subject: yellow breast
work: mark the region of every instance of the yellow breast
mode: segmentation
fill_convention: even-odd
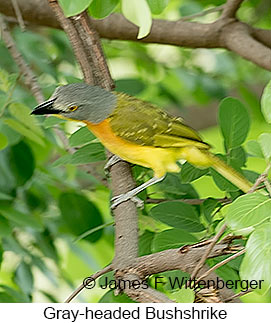
[[[110,151],[125,160],[129,162],[153,169],[156,177],[160,177],[164,176],[166,172],[178,172],[180,167],[176,164],[176,160],[180,159],[180,149],[174,148],[160,148],[148,146],[143,146],[131,143],[115,135],[111,129],[110,124],[108,120],[104,120],[104,121],[98,124],[93,124],[88,121],[84,121],[87,125],[90,130],[98,137],[103,145]]]

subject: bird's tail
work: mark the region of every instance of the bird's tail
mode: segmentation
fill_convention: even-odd
[[[207,153],[211,163],[211,167],[213,168],[232,183],[244,192],[246,193],[251,189],[252,185],[248,180],[231,167],[229,166],[216,156],[208,152],[205,152]]]

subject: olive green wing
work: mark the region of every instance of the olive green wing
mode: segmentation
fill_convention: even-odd
[[[204,143],[195,130],[183,124],[181,118],[171,116],[157,107],[151,104],[127,95],[117,93],[118,101],[117,106],[113,112],[109,117],[111,127],[114,133],[123,139],[136,144],[159,147],[183,147],[189,145],[194,145],[200,148],[208,149],[209,145]]]

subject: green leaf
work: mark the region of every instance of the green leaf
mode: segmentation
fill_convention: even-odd
[[[3,254],[4,252],[1,245],[0,246],[0,267],[1,269],[1,265],[3,258]]]
[[[227,150],[240,146],[245,140],[247,136],[249,129],[250,121],[248,113],[246,109],[242,103],[238,100],[234,98],[229,97],[222,100],[219,109],[219,122],[224,139]]]
[[[254,183],[255,183],[258,178],[260,175],[259,173],[252,171],[248,170],[244,169],[246,170],[243,170],[243,175],[244,173],[245,178],[247,178],[249,182]]]
[[[81,128],[72,134],[69,139],[69,143],[71,147],[80,146],[81,146],[90,142],[96,138],[92,133],[87,127],[81,127]]]
[[[152,13],[154,14],[158,14],[162,13],[165,8],[167,7],[169,0],[147,0],[148,3]]]
[[[0,111],[1,115],[3,113],[3,109],[6,107],[7,101],[9,98],[8,94],[4,93],[0,93]]]
[[[4,207],[0,206],[0,211],[3,216],[10,221],[17,225],[21,227],[30,227],[36,230],[41,231],[42,229],[42,225],[38,219],[32,215],[26,214],[14,209],[15,208],[9,207]]]
[[[150,211],[150,215],[154,218],[172,227],[190,231],[193,232],[198,232],[204,230],[204,226],[200,222],[199,217],[194,208],[190,205],[177,201],[170,202],[164,202],[157,205],[153,207]]]
[[[59,259],[57,251],[54,244],[54,238],[47,229],[41,233],[40,232],[36,232],[35,234],[37,246],[40,251],[47,257],[53,259],[57,264]]]
[[[32,131],[37,135],[41,137],[45,137],[41,128],[37,123],[36,119],[34,116],[30,115],[30,110],[28,107],[21,103],[13,103],[9,105],[9,111],[11,115],[15,118],[28,129]]]
[[[86,231],[101,225],[103,224],[103,220],[99,211],[93,203],[88,200],[85,196],[75,193],[62,193],[59,197],[58,204],[61,212],[62,218],[66,225],[72,233],[76,235],[80,235]],[[99,230],[85,237],[84,239],[93,242],[97,241],[102,235],[102,230]]]
[[[83,233],[74,240],[74,242],[80,241],[82,239],[89,235],[93,234],[93,233],[101,230],[109,226],[113,226],[114,225],[114,221],[106,223],[105,223],[99,226],[93,228]]]
[[[182,182],[187,183],[191,182],[195,180],[208,173],[210,171],[207,169],[201,169],[197,168],[190,164],[190,163],[187,162],[183,164],[181,168],[181,176]]]
[[[266,121],[266,122],[271,123],[271,80],[270,80],[264,89],[261,99],[261,109],[263,114]]]
[[[75,152],[72,156],[71,161],[72,164],[76,165],[85,164],[93,162],[101,161],[106,159],[104,148],[100,143],[93,143],[82,147]]]
[[[0,200],[5,200],[10,201],[14,198],[13,197],[9,195],[2,192],[0,192]]]
[[[197,198],[199,197],[197,193],[191,184],[182,184],[180,178],[179,174],[177,175],[172,173],[168,173],[165,179],[161,182],[157,184],[159,191],[163,192],[164,195],[166,199],[175,199],[184,198],[188,199],[192,198]]]
[[[85,10],[91,4],[92,0],[82,0],[78,1],[72,0],[59,0],[59,3],[62,8],[65,15],[67,17],[73,16],[78,14]]]
[[[123,293],[116,296],[115,294],[114,296],[114,290],[111,290],[107,292],[100,298],[99,303],[137,303],[131,299],[125,294]]]
[[[145,85],[140,79],[130,79],[126,78],[128,79],[120,79],[115,81],[116,86],[115,90],[118,92],[123,92],[128,94],[134,96],[138,94],[144,90],[146,86]]]
[[[153,237],[152,250],[153,252],[157,252],[168,249],[178,248],[184,245],[188,244],[192,244],[198,242],[198,239],[196,238],[191,234],[190,233],[183,230],[174,228],[175,229],[171,229],[160,232],[155,234],[154,239]]]
[[[2,289],[5,291],[4,296],[4,297],[8,297],[8,300],[9,298],[11,302],[18,303],[26,303],[30,302],[30,301],[29,297],[21,292],[9,287],[9,286],[4,285],[0,285],[0,289]]]
[[[13,146],[10,147],[9,156],[10,169],[11,169],[13,174],[17,181],[17,185],[20,186],[24,185],[32,176],[34,172],[35,166],[35,162],[34,157],[31,150],[27,144],[22,141],[17,144]]]
[[[266,160],[270,160],[271,154],[271,133],[264,133],[260,135],[258,140],[260,144],[260,146]]]
[[[246,245],[246,252],[240,268],[240,275],[242,279],[249,280],[250,282],[253,280],[263,280],[262,289],[257,289],[258,294],[263,294],[270,288],[271,284],[271,223],[265,223],[258,227],[250,236]]]
[[[107,1],[101,0],[93,0],[89,8],[89,12],[92,17],[99,19],[104,18],[113,12],[113,11],[119,2],[119,0],[105,0]]]
[[[29,256],[29,252],[21,246],[21,244],[11,235],[6,237],[5,237],[2,239],[3,243],[3,249],[6,251],[11,251],[15,253],[15,254],[19,254],[22,256]]]
[[[247,153],[253,156],[260,158],[264,158],[263,151],[262,153],[261,147],[258,141],[254,140],[251,140],[246,143],[246,147]]]
[[[5,118],[7,119],[4,119],[4,123],[8,125],[11,128],[27,138],[37,143],[42,146],[44,146],[45,145],[43,140],[42,140],[40,136],[39,136],[31,130],[30,129],[26,127],[18,121],[14,119],[9,118]]]
[[[152,253],[151,247],[154,236],[155,238],[155,233],[147,230],[139,237],[139,256],[147,255]]]
[[[193,289],[187,288],[181,288],[180,290],[172,292],[173,293],[167,293],[167,296],[172,300],[178,303],[193,303],[195,298],[195,293]]]
[[[234,148],[230,150],[229,155],[230,159],[229,164],[233,167],[237,169],[240,168],[245,165],[246,161],[246,153],[244,149],[242,149],[244,148],[239,146],[239,147]]]
[[[42,123],[44,124],[42,124],[45,129],[50,128],[62,123],[66,122],[66,120],[56,117],[52,116],[45,118],[44,122]]]
[[[31,293],[33,289],[33,276],[31,271],[31,267],[23,261],[22,261],[16,269],[14,279],[15,283],[19,286],[24,293],[28,295],[31,294]]]
[[[10,166],[9,159],[9,151],[10,150],[7,149],[0,151],[0,191],[7,194],[10,194],[13,189],[15,188],[16,184],[15,178],[9,166]]]
[[[70,154],[66,154],[62,156],[61,156],[51,164],[53,165],[51,166],[56,167],[62,165],[66,165],[71,163],[72,155]]]
[[[204,10],[204,7],[198,2],[190,0],[189,2],[185,2],[179,9],[181,16],[187,16],[196,14]]]
[[[214,181],[219,188],[219,189],[223,191],[227,191],[232,192],[240,190],[238,188],[228,180],[214,169],[212,168],[210,168],[210,173],[212,176]]]
[[[13,297],[8,294],[9,293],[0,292],[0,303],[15,303],[16,301]]]
[[[228,208],[226,216],[226,221],[233,231],[249,228],[253,227],[267,219],[269,219],[271,215],[270,213],[271,205],[271,198],[257,192],[253,192],[255,193],[243,195],[237,198]]]
[[[10,235],[12,231],[12,230],[9,223],[7,219],[0,214],[0,238],[6,236]]]
[[[10,89],[14,84],[17,78],[17,74],[10,74],[6,71],[2,69],[0,69],[0,90],[4,92],[8,93]]]
[[[0,133],[0,150],[5,149],[8,144],[8,140],[6,136],[4,134]]]
[[[6,136],[8,140],[9,145],[13,145],[17,143],[21,140],[21,135],[17,132],[15,131],[7,125],[3,123],[0,123],[0,132]]]
[[[139,32],[137,38],[139,39],[144,37],[148,35],[150,31],[152,23],[151,11],[146,0],[121,0],[122,7],[121,5],[121,7],[123,15],[130,21],[139,27]]]
[[[210,223],[212,222],[212,218],[211,216],[214,211],[219,203],[216,199],[211,198],[207,198],[203,203],[203,213],[207,221]]]

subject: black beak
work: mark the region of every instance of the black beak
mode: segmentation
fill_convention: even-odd
[[[42,103],[36,107],[35,106],[34,110],[30,113],[36,115],[53,114],[58,114],[62,111],[53,108],[53,104],[55,100],[56,99],[52,99],[47,101],[46,101]]]

